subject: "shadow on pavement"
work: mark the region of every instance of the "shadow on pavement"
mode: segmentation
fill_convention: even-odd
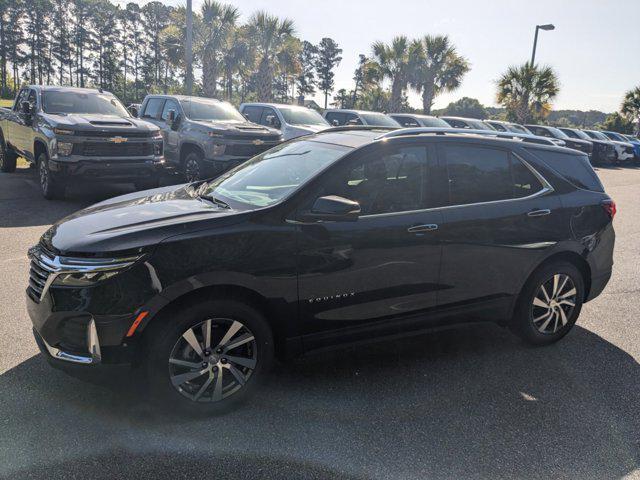
[[[272,478],[286,478],[279,474],[294,471],[288,478],[336,478],[342,475],[375,478],[620,478],[640,467],[639,418],[640,367],[631,355],[579,326],[559,344],[543,348],[526,348],[506,331],[492,325],[473,326],[308,356],[276,368],[265,385],[249,402],[224,417],[190,418],[152,406],[129,379],[109,388],[81,382],[52,369],[37,355],[0,376],[0,408],[3,413],[0,453],[0,472],[22,478],[42,478],[42,472],[64,472],[66,468],[101,474],[106,469],[120,478],[141,478],[155,469],[166,478],[188,478],[222,462],[230,473],[226,478]]]

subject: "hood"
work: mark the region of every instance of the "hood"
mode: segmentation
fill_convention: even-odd
[[[136,250],[155,245],[169,237],[209,228],[220,223],[229,224],[241,220],[242,214],[248,212],[222,208],[196,196],[193,188],[187,185],[165,187],[116,197],[81,210],[64,218],[51,227],[42,237],[42,242],[48,249],[61,254],[100,254]]]
[[[242,136],[250,137],[267,135],[272,136],[280,136],[280,131],[276,129],[264,126],[250,122],[232,121],[196,120],[191,121],[196,124],[226,136],[231,136],[235,137]]]
[[[124,117],[113,115],[89,114],[57,114],[55,115],[47,114],[47,116],[54,127],[59,127],[59,128],[92,132],[94,131],[107,132],[113,131],[114,133],[132,130],[141,131],[156,131],[160,129],[151,123],[132,117]]]

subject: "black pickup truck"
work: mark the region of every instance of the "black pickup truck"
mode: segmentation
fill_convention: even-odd
[[[42,194],[49,199],[64,197],[66,187],[72,179],[79,178],[83,181],[134,183],[139,190],[156,187],[164,168],[163,139],[159,128],[148,122],[133,118],[116,97],[109,92],[93,89],[41,86],[29,86],[21,89],[16,98],[12,109],[0,108],[0,171],[11,172],[16,169],[16,157],[21,156],[37,168]]]

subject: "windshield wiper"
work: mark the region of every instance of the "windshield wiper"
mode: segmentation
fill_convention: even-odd
[[[229,209],[231,208],[228,203],[224,202],[224,201],[212,196],[208,195],[199,195],[199,198],[209,201],[220,207],[220,208]]]

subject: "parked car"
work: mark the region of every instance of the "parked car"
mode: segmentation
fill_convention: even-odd
[[[109,92],[91,89],[44,86],[28,86],[20,90],[11,109],[0,108],[0,168],[4,173],[16,170],[16,157],[21,156],[37,168],[41,190],[46,199],[64,198],[67,185],[74,180],[129,183],[134,183],[139,190],[157,186],[159,177],[164,170],[163,143],[159,129],[150,123],[133,118],[117,98]]]
[[[583,130],[584,134],[585,133],[591,138],[603,141],[607,141],[611,142],[614,146],[617,155],[616,162],[626,162],[633,159],[633,147],[631,143],[611,139],[610,137],[599,131],[591,130]]]
[[[593,164],[607,163],[611,163],[615,161],[617,157],[615,147],[613,143],[609,141],[592,138],[582,131],[576,128],[560,127],[558,129],[571,138],[589,141],[592,145],[592,149],[591,160]]]
[[[341,109],[329,109],[324,111],[324,117],[330,125],[334,126],[353,125],[361,125],[387,127],[400,127],[400,124],[389,116],[378,112]]]
[[[493,120],[487,119],[482,121],[487,124],[488,124],[498,131],[518,133],[529,134],[534,134],[522,125],[516,123],[503,121]]]
[[[608,131],[601,131],[601,133],[611,140],[611,141],[620,146],[622,152],[625,152],[618,157],[622,161],[632,160],[635,156],[635,149],[633,143],[628,141],[622,134],[616,132]]]
[[[188,182],[219,175],[260,153],[282,142],[281,133],[276,129],[249,122],[229,103],[214,99],[191,96],[173,95],[146,95],[140,110],[140,117],[160,127],[165,141],[165,156],[168,164],[180,170]]]
[[[469,321],[494,321],[509,327],[530,344],[541,345],[555,343],[573,328],[584,302],[599,296],[610,278],[615,237],[612,222],[616,209],[583,152],[471,134],[411,134],[411,130],[358,127],[300,137],[273,148],[214,180],[126,195],[91,206],[53,225],[29,253],[32,262],[26,301],[37,342],[46,359],[56,367],[95,371],[104,366],[133,363],[143,368],[155,398],[164,398],[178,407],[204,412],[218,412],[245,398],[262,378],[275,357],[286,359],[310,350],[389,335],[394,336]]]
[[[281,130],[284,140],[289,140],[300,136],[318,132],[330,127],[329,123],[315,110],[305,107],[285,104],[265,103],[244,103],[240,105],[240,111],[249,121]]]
[[[571,138],[556,127],[539,125],[525,125],[525,127],[531,131],[534,135],[543,136],[549,138],[553,138],[564,141],[567,148],[571,148],[586,153],[590,158],[593,151],[593,146],[590,141],[586,140]]]
[[[636,162],[640,162],[640,139],[637,137],[630,135],[623,135],[624,138],[631,143],[634,147],[634,159]]]
[[[450,128],[450,125],[446,122],[438,117],[425,115],[398,113],[393,113],[388,115],[404,127],[419,127]]]
[[[442,116],[438,118],[440,118],[450,125],[451,127],[458,128],[472,129],[483,130],[495,130],[495,128],[483,121],[478,119],[470,118],[447,116]]]

